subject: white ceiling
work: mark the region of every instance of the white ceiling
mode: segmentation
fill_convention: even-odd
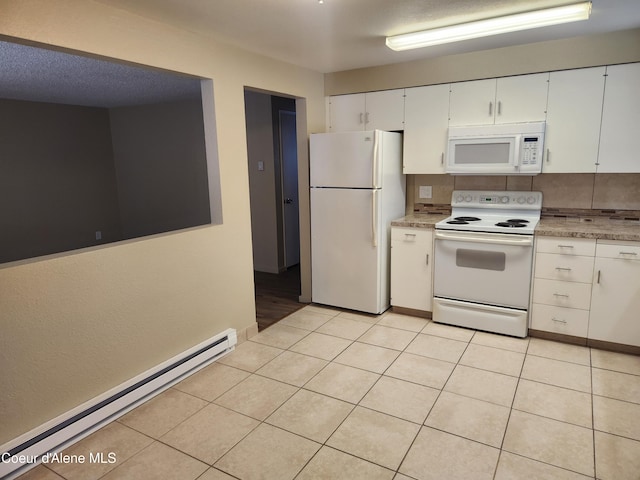
[[[257,53],[326,73],[424,58],[583,35],[640,27],[640,0],[593,0],[592,17],[586,21],[544,28],[404,52],[393,52],[385,46],[385,36],[390,35],[546,7],[575,3],[580,0],[324,0],[324,4],[319,4],[318,0],[95,0],[161,22],[203,34]]]

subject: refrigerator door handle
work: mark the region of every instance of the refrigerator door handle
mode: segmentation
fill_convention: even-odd
[[[372,188],[378,188],[377,182],[378,178],[378,158],[379,142],[379,138],[378,131],[374,129],[374,137],[373,154],[372,171],[373,169],[372,176]]]
[[[377,190],[374,189],[372,192],[372,244],[374,248],[377,248],[377,232],[378,228],[377,221]]]

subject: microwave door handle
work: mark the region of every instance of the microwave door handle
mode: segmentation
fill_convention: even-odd
[[[515,171],[518,171],[520,167],[519,163],[521,155],[522,155],[521,148],[521,140],[520,136],[517,136],[514,141],[514,162],[513,166]]]

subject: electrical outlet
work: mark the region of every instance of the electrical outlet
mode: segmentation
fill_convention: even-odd
[[[95,239],[97,240],[101,240],[102,238],[102,232],[100,231],[96,231],[95,234]]]
[[[264,171],[264,162],[262,161],[258,161],[258,171]]]

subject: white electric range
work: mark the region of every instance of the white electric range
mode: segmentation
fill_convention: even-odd
[[[435,224],[434,298],[433,321],[521,337],[526,337],[528,329],[528,313],[532,271],[534,230],[540,218],[542,199],[542,192],[498,191],[454,191],[452,197],[452,216]]]

